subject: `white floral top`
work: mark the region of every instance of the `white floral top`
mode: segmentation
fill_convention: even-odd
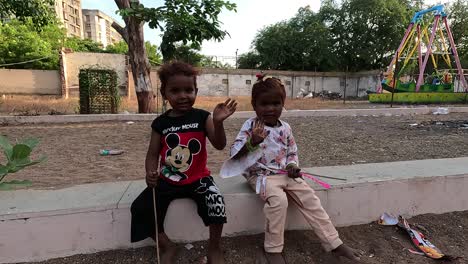
[[[276,127],[265,126],[267,136],[256,151],[250,153],[237,161],[232,159],[243,147],[252,134],[252,128],[256,118],[250,118],[244,123],[231,148],[230,154],[231,159],[226,162],[224,167],[221,171],[221,176],[235,176],[230,174],[235,174],[241,172],[246,173],[251,176],[265,176],[277,173],[278,170],[285,170],[287,165],[292,163],[299,165],[297,150],[297,146],[292,133],[292,130],[288,123],[280,120],[280,125]]]

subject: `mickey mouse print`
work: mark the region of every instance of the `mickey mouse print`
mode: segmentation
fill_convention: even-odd
[[[169,182],[178,185],[183,185],[192,183],[204,177],[210,176],[210,172],[207,168],[206,133],[205,126],[206,120],[210,113],[205,110],[194,109],[187,114],[179,117],[172,117],[166,114],[161,115],[153,121],[152,128],[161,135],[160,167],[160,176]]]

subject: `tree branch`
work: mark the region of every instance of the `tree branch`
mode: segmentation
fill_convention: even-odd
[[[128,33],[125,26],[125,28],[124,28],[115,22],[113,22],[111,26],[120,34],[127,44],[128,44]]]
[[[128,0],[115,0],[115,2],[117,6],[119,9],[119,10],[123,9],[131,7],[130,6],[130,1]]]

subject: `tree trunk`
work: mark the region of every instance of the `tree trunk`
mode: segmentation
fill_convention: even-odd
[[[144,36],[143,27],[144,23],[133,17],[126,17],[124,20],[127,27],[123,28],[115,22],[111,26],[120,33],[128,45],[129,52],[128,52],[134,83],[138,104],[138,113],[150,113],[152,109],[153,95],[152,86],[150,76],[151,66],[148,59],[144,43]],[[130,0],[115,0],[116,3],[119,9],[130,8]]]

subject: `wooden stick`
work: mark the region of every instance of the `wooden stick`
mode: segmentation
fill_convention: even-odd
[[[161,264],[160,260],[159,247],[159,243],[158,234],[159,236],[158,228],[158,224],[156,206],[156,201],[155,188],[152,189],[153,195],[153,204],[155,223],[155,227],[156,235],[155,233],[156,250],[157,260],[157,264]]]
[[[320,175],[313,173],[311,173],[311,175],[323,178],[332,179],[344,181],[347,181],[347,179],[343,178],[328,176]]]

